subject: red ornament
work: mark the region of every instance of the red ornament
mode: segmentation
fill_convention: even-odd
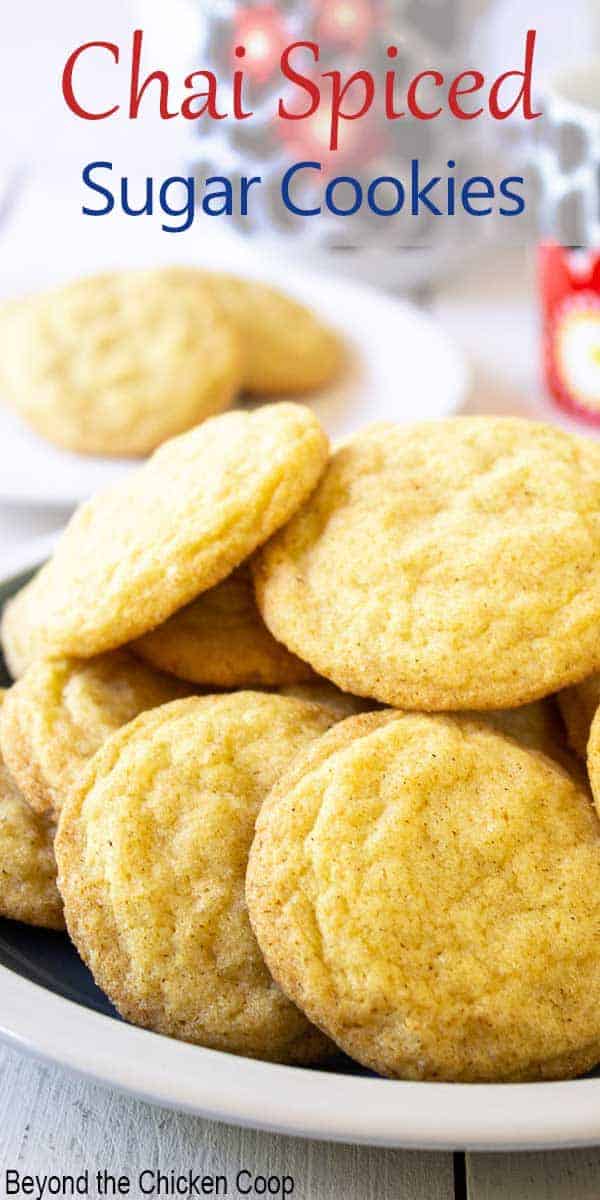
[[[550,392],[561,407],[591,423],[600,425],[600,251],[570,251],[553,242],[542,244],[539,253],[539,275],[543,317],[544,367],[545,379]]]
[[[290,155],[300,160],[321,162],[325,176],[337,174],[344,168],[359,165],[364,167],[381,153],[384,142],[379,132],[373,129],[373,123],[366,120],[347,121],[342,123],[339,136],[339,147],[337,151],[330,150],[331,124],[331,108],[324,103],[314,115],[298,120],[277,122],[277,133],[285,144]]]
[[[317,0],[317,38],[347,48],[358,48],[363,45],[375,22],[375,0]]]
[[[236,11],[233,22],[233,49],[235,55],[238,47],[244,47],[245,53],[235,65],[243,68],[248,78],[259,85],[264,85],[272,76],[278,67],[282,53],[290,39],[284,20],[274,5],[267,4],[254,7],[242,8]]]

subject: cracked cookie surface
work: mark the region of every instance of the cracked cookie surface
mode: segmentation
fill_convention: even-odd
[[[188,606],[179,610],[164,624],[132,644],[135,653],[158,668],[186,680],[211,687],[236,688],[258,685],[275,686],[308,680],[314,677],[313,670],[275,640],[264,623],[257,607],[249,567],[245,563],[217,586],[205,592]]]
[[[34,812],[25,800],[0,755],[0,916],[36,926],[59,930],[64,928],[62,905],[56,882],[56,865],[53,847],[54,829],[51,823]],[[0,712],[7,693],[0,690]]]
[[[271,972],[291,999],[350,1055],[380,1073],[401,1078],[470,1081],[530,1080],[567,1077],[585,1072],[600,1059],[599,964],[596,947],[600,921],[600,825],[586,790],[544,755],[523,748],[481,724],[460,718],[387,712],[355,716],[336,726],[295,761],[271,792],[259,814],[247,875],[247,898],[252,925]]]
[[[5,760],[28,803],[39,813],[52,812],[57,818],[66,795],[84,765],[110,735],[142,712],[186,695],[191,690],[173,677],[154,670],[126,651],[114,651],[88,660],[64,659],[35,661],[7,694],[0,718],[0,744]]]
[[[517,707],[585,677],[600,665],[600,447],[549,426],[518,419],[462,417],[408,427],[375,424],[339,448],[309,502],[254,560],[258,604],[274,636],[342,689],[400,707],[426,711]]]
[[[318,421],[305,406],[283,402],[262,407],[251,413],[236,411],[209,419],[200,427],[161,446],[147,463],[130,473],[123,481],[94,497],[76,512],[59,541],[53,556],[28,586],[27,619],[31,635],[49,656],[71,655],[85,658],[122,645],[165,622],[173,613],[225,578],[295,512],[312,491],[327,462],[328,441]]]
[[[180,1039],[222,1050],[282,1062],[311,1062],[332,1054],[331,1045],[282,994],[268,973],[249,925],[244,896],[244,877],[256,815],[266,793],[293,757],[329,727],[332,719],[316,706],[264,693],[240,692],[229,695],[185,699],[145,714],[109,739],[86,768],[61,813],[56,850],[69,933],[100,985],[128,1020]]]

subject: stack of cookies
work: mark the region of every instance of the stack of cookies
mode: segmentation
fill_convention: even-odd
[[[0,909],[6,916],[56,928],[64,921],[79,952],[124,1018],[158,1032],[212,1048],[285,1063],[316,1064],[342,1051],[383,1075],[408,1079],[473,1081],[558,1079],[584,1073],[600,1062],[600,744],[600,445],[553,428],[512,418],[459,418],[409,427],[369,426],[333,452],[310,410],[286,402],[214,417],[161,447],[135,474],[78,510],[49,561],[5,609],[2,625],[3,652],[16,681],[4,696],[0,718]]]
[[[233,406],[238,396],[289,396],[319,389],[337,376],[343,352],[339,338],[307,307],[275,288],[261,282],[193,268],[170,268],[111,272],[79,279],[50,292],[5,305],[0,312],[0,399],[10,405],[32,429],[60,447],[84,454],[132,457],[145,456],[166,440]]]

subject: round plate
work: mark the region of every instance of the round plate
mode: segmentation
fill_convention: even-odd
[[[260,256],[244,242],[220,238],[214,247],[202,247],[202,256],[192,264],[230,271],[272,282],[310,305],[340,332],[348,348],[348,362],[339,381],[317,393],[297,396],[313,408],[333,438],[347,435],[366,422],[383,419],[403,421],[444,416],[456,411],[466,397],[470,375],[463,357],[442,329],[414,306],[366,286],[301,271],[265,253]],[[11,410],[0,405],[0,443],[2,447],[2,470],[0,474],[0,501],[73,506],[131,469],[131,461],[81,456],[60,450],[28,430]],[[43,284],[55,281],[44,277]]]
[[[476,1085],[391,1081],[375,1077],[341,1055],[330,1070],[277,1066],[189,1045],[125,1024],[96,985],[66,936],[0,919],[0,1037],[17,1047],[58,1065],[158,1104],[232,1123],[306,1137],[409,1148],[499,1150],[590,1145],[600,1142],[600,1077],[555,1083]],[[24,583],[50,544],[47,539],[32,551],[12,556],[15,574],[0,581],[0,606]],[[0,661],[0,684],[9,681]]]

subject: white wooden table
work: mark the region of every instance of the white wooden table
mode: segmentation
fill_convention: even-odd
[[[95,1171],[100,1167],[136,1178],[141,1170],[190,1170],[226,1175],[230,1183],[230,1195],[235,1196],[234,1178],[241,1167],[253,1174],[290,1176],[295,1180],[294,1200],[416,1200],[445,1200],[454,1196],[453,1156],[384,1150],[309,1142],[220,1125],[147,1105],[75,1079],[4,1049],[0,1054],[0,1168],[11,1167],[30,1173]]]
[[[232,1196],[236,1196],[235,1175],[242,1168],[254,1174],[291,1176],[294,1181],[293,1200],[453,1200],[597,1200],[600,1195],[600,1150],[509,1155],[473,1155],[408,1152],[312,1142],[230,1127],[157,1108],[69,1076],[8,1049],[0,1049],[0,1171],[17,1170],[24,1174],[81,1174],[88,1169],[91,1182],[89,1196],[99,1196],[92,1179],[98,1169],[136,1179],[141,1171],[154,1170],[226,1175]],[[141,1194],[134,1186],[130,1194],[136,1198]]]

